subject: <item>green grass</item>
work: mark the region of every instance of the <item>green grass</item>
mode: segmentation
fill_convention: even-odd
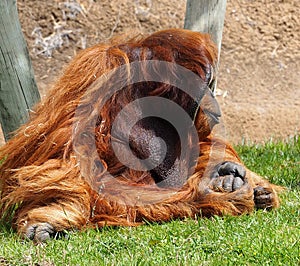
[[[300,189],[300,136],[292,138],[289,142],[279,142],[275,143],[271,141],[263,145],[246,145],[235,147],[240,156],[247,166],[247,167],[265,177],[266,177],[273,183],[287,187],[291,189]]]
[[[23,241],[5,225],[0,223],[0,265],[125,265],[300,265],[300,146],[300,138],[296,138],[287,143],[269,143],[265,145],[239,146],[237,149],[243,160],[249,167],[277,184],[286,186],[287,190],[281,194],[282,205],[279,209],[269,212],[257,211],[252,214],[239,217],[229,217],[206,219],[178,221],[162,224],[153,224],[132,228],[105,228],[101,230],[91,230],[70,234],[68,239],[53,240],[41,245],[36,245],[29,241]]]

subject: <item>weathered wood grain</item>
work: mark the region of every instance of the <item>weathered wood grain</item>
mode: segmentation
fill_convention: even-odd
[[[185,21],[184,27],[191,30],[200,32],[204,32],[209,33],[214,41],[217,45],[220,52],[221,48],[221,45],[223,28],[226,8],[226,0],[187,0],[186,12]]]
[[[28,119],[28,112],[33,105],[40,99],[39,93],[36,85],[27,47],[25,40],[23,36],[18,16],[16,0],[1,0],[0,3],[0,120],[6,141],[11,136],[11,132],[15,131],[18,127]]]

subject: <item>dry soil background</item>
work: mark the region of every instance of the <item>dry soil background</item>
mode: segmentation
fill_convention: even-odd
[[[261,142],[274,138],[286,139],[292,135],[299,134],[300,110],[300,21],[299,17],[300,9],[300,0],[228,0],[223,37],[218,84],[218,99],[223,112],[223,117],[227,138],[235,143],[245,141]],[[178,28],[183,28],[186,0],[75,0],[71,1],[57,0],[42,1],[30,0],[19,0],[18,4],[20,19],[30,52],[38,86],[42,96],[62,72],[63,68],[79,50],[123,32],[137,32],[150,33],[154,31],[173,27]]]

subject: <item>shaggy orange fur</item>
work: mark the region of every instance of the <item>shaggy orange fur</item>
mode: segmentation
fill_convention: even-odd
[[[275,186],[244,167],[233,148],[223,140],[214,138],[211,133],[212,119],[204,110],[211,107],[202,98],[201,108],[195,112],[191,109],[191,100],[171,86],[154,82],[147,82],[128,86],[105,101],[102,109],[98,113],[97,106],[105,100],[96,98],[101,87],[96,81],[106,76],[115,68],[126,65],[130,73],[130,63],[151,60],[157,60],[175,63],[193,72],[208,86],[216,64],[217,52],[208,35],[193,32],[186,30],[172,29],[155,33],[149,36],[96,45],[81,52],[70,64],[44,100],[37,105],[30,121],[19,129],[14,136],[0,151],[1,161],[1,214],[5,217],[10,217],[14,210],[13,223],[19,233],[35,240],[43,241],[56,232],[73,228],[80,229],[86,226],[122,225],[133,226],[141,224],[145,221],[167,221],[177,218],[230,214],[237,215],[251,212],[256,208],[270,208],[279,206]],[[134,170],[123,165],[114,155],[111,145],[112,136],[111,126],[119,111],[137,97],[159,96],[173,100],[185,110],[195,116],[194,122],[198,135],[199,154],[194,171],[182,186],[160,186],[156,184],[155,174],[164,179],[163,174],[159,172]],[[74,125],[79,121],[82,127],[93,127],[94,136],[82,137],[74,149],[74,138],[78,137]],[[91,113],[78,109],[78,104],[85,106],[85,101],[96,111],[97,123],[89,126],[87,121]],[[140,158],[147,155],[141,151],[144,147],[134,139],[132,147]],[[95,140],[97,154],[89,154],[89,146]],[[165,73],[170,73],[168,79],[177,78],[172,69],[168,69]],[[97,174],[93,175],[90,162],[95,162]],[[103,193],[99,190],[101,181],[106,181]],[[108,171],[115,179],[105,178]],[[139,130],[148,130],[141,127],[137,129],[137,135],[142,135]],[[87,98],[83,98],[87,90],[91,91]],[[230,169],[223,173],[221,167]],[[82,153],[79,163],[78,151]],[[170,134],[168,129],[161,134]],[[139,198],[146,204],[139,204]],[[228,183],[232,189],[227,190]],[[152,127],[150,121],[147,127]],[[156,131],[162,128],[158,125]],[[244,175],[239,173],[245,171]]]

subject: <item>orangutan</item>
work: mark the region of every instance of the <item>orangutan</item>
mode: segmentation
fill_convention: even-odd
[[[70,64],[45,98],[36,106],[29,122],[21,126],[12,138],[0,149],[1,201],[0,206],[3,219],[11,219],[12,224],[21,235],[36,241],[44,241],[62,231],[90,227],[117,226],[134,226],[153,221],[160,222],[189,217],[209,217],[215,215],[239,215],[252,212],[256,208],[270,209],[279,206],[277,187],[245,167],[232,147],[221,137],[215,137],[212,130],[220,121],[221,112],[213,94],[213,90],[216,70],[217,50],[208,35],[181,29],[169,29],[146,36],[141,35],[130,39],[112,39],[109,43],[99,44],[80,52]]]

